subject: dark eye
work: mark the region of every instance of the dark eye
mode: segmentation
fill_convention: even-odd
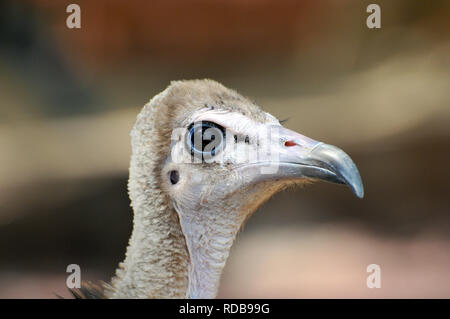
[[[192,156],[201,156],[202,160],[206,156],[210,157],[215,155],[224,147],[225,137],[225,132],[224,128],[217,124],[212,122],[206,121],[199,122],[193,123],[188,127],[187,142],[189,148],[190,148]]]

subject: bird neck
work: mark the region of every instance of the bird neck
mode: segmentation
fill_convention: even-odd
[[[114,298],[186,298],[188,289],[188,254],[185,241],[176,212],[172,208],[165,204],[165,200],[160,191],[150,185],[144,187],[131,180],[129,185],[130,193],[138,196],[131,196],[134,210],[133,231],[129,241],[125,260],[120,264],[112,281],[111,286],[106,293],[107,297]],[[143,191],[134,192],[137,188]]]
[[[188,275],[189,279],[188,298],[216,298],[221,276],[237,233],[239,229],[240,222],[234,223],[230,222],[230,215],[234,215],[235,212],[228,210],[222,210],[212,211],[209,209],[200,209],[188,212],[181,207],[175,206],[179,215],[181,227],[185,238],[190,257],[188,267]]]
[[[281,187],[281,183],[273,183],[269,184],[261,183],[244,189],[238,185],[234,186],[234,196],[227,197],[216,201],[209,201],[206,197],[201,205],[188,201],[173,202],[172,204],[177,211],[189,254],[188,275],[189,280],[188,297],[193,298],[214,298],[217,294],[221,276],[236,236],[242,226],[252,213],[266,200]],[[220,184],[217,188],[209,189],[212,193],[221,193]]]
[[[266,187],[262,196],[259,187],[243,192],[248,200],[244,206],[240,205],[245,201],[234,198],[215,206],[198,207],[194,209],[171,202],[163,194],[158,184],[146,182],[153,179],[139,178],[133,174],[135,170],[130,170],[129,190],[134,211],[133,230],[126,253],[126,257],[117,270],[109,288],[104,292],[108,298],[214,298],[217,294],[221,276],[237,233],[244,222],[256,208],[280,187],[275,185],[270,189]]]

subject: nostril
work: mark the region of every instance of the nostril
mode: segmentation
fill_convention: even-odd
[[[290,147],[298,145],[293,141],[289,141],[291,140],[287,141],[283,144],[285,145],[283,146]]]

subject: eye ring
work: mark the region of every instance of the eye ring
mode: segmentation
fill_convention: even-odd
[[[189,125],[187,134],[186,135],[186,143],[187,147],[190,151],[192,156],[195,156],[203,160],[207,157],[211,158],[219,153],[225,146],[225,129],[221,126],[213,122],[207,121],[201,121],[199,122],[195,122]]]

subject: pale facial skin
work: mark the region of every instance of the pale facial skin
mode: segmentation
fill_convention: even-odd
[[[238,112],[216,109],[199,109],[183,122],[184,126],[172,132],[171,155],[166,159],[162,172],[164,190],[169,194],[172,203],[179,216],[181,225],[190,255],[189,278],[189,298],[210,298],[216,295],[221,273],[236,235],[245,221],[257,207],[280,189],[293,184],[299,184],[312,180],[323,180],[335,183],[347,184],[357,197],[363,198],[363,185],[357,168],[348,155],[336,147],[319,142],[285,128],[272,115],[265,113],[266,119],[264,123],[255,121]],[[205,140],[215,147],[213,154],[207,143],[193,143],[191,137],[195,130],[194,125],[205,125],[201,123],[206,123],[205,132],[198,131],[200,138],[206,136]],[[215,135],[212,143],[210,135]]]
[[[165,90],[152,98],[142,109],[131,132],[131,145],[130,174],[128,189],[134,214],[132,232],[124,261],[119,266],[114,277],[105,292],[108,298],[214,298],[217,294],[221,275],[236,235],[244,223],[259,206],[271,196],[289,185],[302,184],[315,180],[323,180],[347,185],[357,197],[363,197],[363,186],[357,168],[348,155],[338,148],[311,139],[283,127],[275,117],[263,111],[255,103],[215,81],[205,80],[173,81]]]

